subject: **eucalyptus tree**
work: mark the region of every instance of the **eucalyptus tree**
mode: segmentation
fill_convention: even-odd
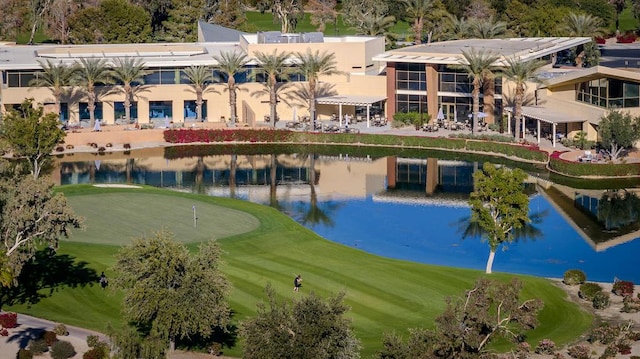
[[[226,76],[227,80],[225,88],[229,95],[230,119],[232,122],[236,122],[237,116],[237,93],[240,89],[237,84],[234,76],[243,71],[249,59],[245,54],[241,52],[230,51],[220,53],[220,55],[214,55],[213,57],[218,63],[214,68],[218,71]]]
[[[405,6],[405,10],[407,19],[413,22],[411,26],[414,34],[414,43],[418,44],[422,43],[424,25],[425,18],[431,13],[434,8],[435,0],[402,0],[402,2]]]
[[[305,78],[309,86],[308,97],[308,107],[312,122],[314,125],[316,118],[316,103],[317,85],[320,77],[341,74],[342,72],[337,69],[337,62],[334,53],[330,53],[326,51],[320,53],[319,49],[314,52],[312,52],[309,48],[305,53],[299,52],[294,53],[294,58],[297,63],[297,69]]]
[[[124,58],[116,58],[112,70],[112,77],[114,78],[115,82],[122,86],[121,90],[124,94],[125,120],[127,124],[131,123],[131,109],[133,97],[144,83],[144,77],[152,72],[145,69],[145,64],[143,60],[139,58],[134,58],[126,57]]]
[[[43,71],[38,73],[36,77],[29,82],[29,86],[40,87],[46,87],[50,89],[54,98],[54,100],[56,113],[59,117],[61,113],[61,101],[65,91],[65,87],[69,87],[74,70],[73,66],[66,65],[61,62],[54,64],[47,59],[45,62],[38,61]]]
[[[507,67],[503,69],[502,75],[507,81],[512,82],[515,86],[514,106],[515,128],[515,138],[520,140],[520,133],[522,117],[522,109],[525,98],[525,94],[527,83],[543,83],[542,79],[538,76],[540,68],[545,65],[544,61],[535,60],[523,61],[517,57],[506,58]]]
[[[457,68],[466,72],[471,79],[473,87],[472,92],[472,98],[473,102],[472,109],[473,116],[472,131],[474,135],[478,128],[479,97],[481,88],[486,79],[493,77],[493,72],[498,68],[493,64],[498,60],[499,56],[489,51],[483,49],[477,50],[472,47],[469,51],[463,50],[462,53],[463,57],[459,61],[459,65],[455,66]]]
[[[207,66],[201,65],[195,66],[193,65],[183,70],[184,77],[189,81],[196,95],[196,120],[201,123],[202,119],[202,106],[204,102],[203,95],[208,89],[213,82],[213,76],[211,68]]]
[[[291,68],[288,66],[288,62],[290,55],[288,52],[280,52],[276,49],[271,53],[256,52],[255,56],[259,63],[265,77],[263,83],[265,87],[264,91],[258,91],[253,94],[258,96],[266,93],[269,97],[270,117],[275,128],[277,119],[277,105],[279,101],[280,93],[282,91],[287,87],[286,78],[291,72]]]
[[[82,58],[77,63],[77,68],[72,79],[72,83],[82,87],[87,96],[88,104],[88,109],[90,117],[90,127],[93,127],[95,123],[95,110],[98,94],[96,91],[96,86],[101,85],[107,85],[113,83],[112,71],[106,59]]]

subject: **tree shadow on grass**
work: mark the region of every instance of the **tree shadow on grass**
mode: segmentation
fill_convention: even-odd
[[[76,262],[74,257],[64,254],[59,254],[51,253],[51,250],[47,248],[37,252],[32,260],[25,264],[18,279],[18,286],[0,288],[0,308],[4,305],[26,304],[31,305],[38,303],[42,299],[50,296],[56,291],[63,287],[84,287],[88,285],[93,285],[98,283],[99,277],[95,270],[87,267],[87,261]]]

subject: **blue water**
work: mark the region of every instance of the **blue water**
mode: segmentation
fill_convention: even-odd
[[[489,252],[488,245],[478,238],[461,239],[459,222],[470,215],[470,209],[462,208],[377,202],[368,197],[366,200],[354,200],[340,201],[338,208],[330,214],[334,222],[332,226],[320,224],[306,226],[325,238],[375,254],[387,257],[423,263],[484,270]],[[637,255],[640,251],[640,239],[597,252],[575,231],[544,197],[537,195],[530,200],[530,213],[547,212],[538,227],[542,233],[542,239],[513,242],[504,250],[497,250],[492,271],[525,274],[539,276],[561,278],[567,269],[582,269],[590,281],[613,281],[614,277],[640,283],[640,272],[637,268]],[[319,207],[326,207],[329,203],[320,203]]]

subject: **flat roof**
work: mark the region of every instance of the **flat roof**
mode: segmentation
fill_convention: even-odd
[[[524,116],[534,119],[549,123],[580,123],[589,120],[588,118],[578,117],[570,110],[565,110],[561,107],[554,108],[552,109],[540,106],[522,106],[522,112]],[[505,107],[505,111],[512,112],[515,110],[511,107]]]
[[[590,37],[534,37],[528,38],[479,39],[470,39],[436,42],[418,45],[387,51],[374,57],[373,61],[442,64],[450,65],[459,64],[463,51],[473,49],[484,49],[490,51],[499,56],[498,65],[505,65],[505,59],[511,57],[518,57],[525,61],[532,59],[536,59],[592,41]]]
[[[329,96],[317,98],[317,104],[338,105],[343,105],[364,106],[374,104],[374,103],[386,100],[388,98],[385,96],[376,96],[354,95],[336,95],[332,96]]]

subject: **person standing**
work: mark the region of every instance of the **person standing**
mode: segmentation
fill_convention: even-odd
[[[298,274],[295,278],[294,281],[294,292],[298,292],[301,285],[302,280],[301,275]]]
[[[103,290],[104,289],[107,287],[108,283],[107,277],[106,276],[104,272],[102,272],[99,281],[100,284]]]

